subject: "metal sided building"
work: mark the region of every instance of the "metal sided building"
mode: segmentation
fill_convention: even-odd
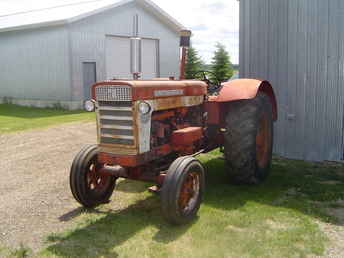
[[[131,72],[133,51],[130,42],[134,32],[138,30],[138,36],[142,38],[141,48],[142,72],[142,79],[148,79],[158,77],[179,76],[179,31],[185,28],[152,2],[148,0],[100,0],[54,7],[0,16],[0,101],[10,101],[17,104],[39,106],[53,106],[57,104],[73,109],[82,107],[83,101],[89,98],[89,87],[96,81],[115,78],[132,78]]]
[[[240,0],[240,77],[250,77],[266,79],[272,83],[278,100],[279,116],[278,121],[275,125],[275,137],[274,152],[290,158],[320,161],[325,160],[343,161],[344,145],[343,145],[344,70],[344,0]]]

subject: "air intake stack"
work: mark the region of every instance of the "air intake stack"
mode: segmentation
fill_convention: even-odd
[[[185,78],[185,66],[186,62],[187,50],[189,48],[190,44],[190,40],[191,34],[192,34],[190,30],[182,30],[180,33],[180,43],[181,51],[180,70],[180,80],[186,79]]]

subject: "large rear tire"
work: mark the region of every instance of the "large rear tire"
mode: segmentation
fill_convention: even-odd
[[[255,99],[235,101],[229,104],[229,112],[226,118],[226,131],[224,136],[225,140],[224,147],[224,152],[229,175],[232,182],[236,184],[258,184],[262,182],[268,177],[271,165],[273,141],[273,133],[272,106],[269,97],[263,93],[258,93]]]
[[[104,175],[99,173],[99,171],[103,166],[103,164],[98,163],[97,157],[98,153],[97,145],[89,145],[82,149],[76,156],[73,161],[70,173],[70,185],[71,191],[75,199],[86,208],[91,208],[103,203],[107,203],[113,192],[115,185],[116,178],[112,176]]]
[[[204,190],[204,169],[200,162],[194,158],[189,156],[185,156],[177,159],[173,162],[169,168],[161,190],[161,202],[162,212],[166,220],[172,224],[178,225],[190,222],[196,215],[200,207]]]

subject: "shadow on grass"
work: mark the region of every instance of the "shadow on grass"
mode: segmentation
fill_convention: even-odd
[[[342,221],[330,216],[324,210],[339,200],[344,200],[344,166],[339,164],[330,166],[324,163],[316,163],[292,160],[288,160],[283,158],[275,157],[273,161],[271,173],[267,181],[262,184],[254,186],[236,186],[228,184],[229,180],[226,174],[224,161],[219,159],[213,159],[204,163],[208,171],[206,181],[206,193],[204,203],[218,209],[230,210],[239,208],[244,205],[249,201],[263,204],[271,206],[283,207],[295,210],[323,221],[338,225],[343,225]]]
[[[289,161],[276,158],[274,162],[271,176],[264,184],[257,186],[229,186],[224,167],[224,161],[219,159],[202,160],[208,171],[206,181],[206,192],[203,204],[218,209],[229,211],[241,208],[248,202],[254,202],[274,207],[283,207],[295,210],[309,216],[328,222],[339,224],[339,222],[330,218],[315,204],[321,202],[329,202],[344,198],[344,174],[343,167],[330,167],[317,164],[298,161]],[[189,229],[192,224],[177,227],[167,224],[163,219],[160,212],[160,204],[158,196],[150,196],[145,199],[139,201],[125,209],[118,212],[113,211],[105,212],[103,216],[60,237],[56,236],[47,239],[53,244],[46,249],[51,254],[64,257],[85,257],[91,254],[95,257],[115,257],[119,255],[113,249],[151,225],[158,229],[152,240],[157,242],[168,243],[179,238]],[[119,187],[122,191],[134,192],[130,185],[130,181],[122,181]],[[64,219],[76,217],[82,210],[71,211],[69,215],[63,215]],[[330,180],[336,180],[339,184],[325,184],[321,183]],[[141,187],[138,192],[142,191]]]
[[[132,181],[128,180],[121,180],[116,183],[116,191],[131,193],[141,193],[147,191],[147,184],[133,184]],[[152,185],[151,183],[150,185]]]
[[[105,212],[95,209],[89,209],[82,207],[78,207],[62,215],[57,219],[62,222],[66,222],[71,220],[77,217],[83,213],[95,213],[102,214]]]
[[[39,118],[52,117],[64,115],[72,115],[85,113],[86,112],[82,110],[78,110],[72,111],[63,109],[59,107],[60,108],[46,108],[28,107],[20,106],[12,104],[0,104],[0,116],[4,116],[22,118]]]
[[[188,229],[196,220],[190,224],[178,227],[170,225],[164,222],[160,214],[160,207],[158,198],[155,196],[149,196],[148,198],[141,200],[118,212],[113,211],[105,212],[105,216],[90,222],[87,226],[81,227],[69,233],[65,236],[52,235],[47,238],[48,242],[55,243],[48,247],[46,251],[61,257],[89,257],[91,253],[95,257],[116,257],[119,255],[111,249],[124,242],[148,226],[153,225],[159,229],[154,238],[156,241],[166,243],[175,240],[185,233]],[[87,212],[94,213],[104,213],[95,209]]]

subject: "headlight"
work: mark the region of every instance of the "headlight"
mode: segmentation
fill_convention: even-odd
[[[140,113],[142,114],[146,114],[150,112],[151,108],[151,106],[146,102],[140,102],[138,108]]]
[[[84,109],[89,112],[93,112],[95,109],[95,101],[93,100],[86,100],[84,103]]]

